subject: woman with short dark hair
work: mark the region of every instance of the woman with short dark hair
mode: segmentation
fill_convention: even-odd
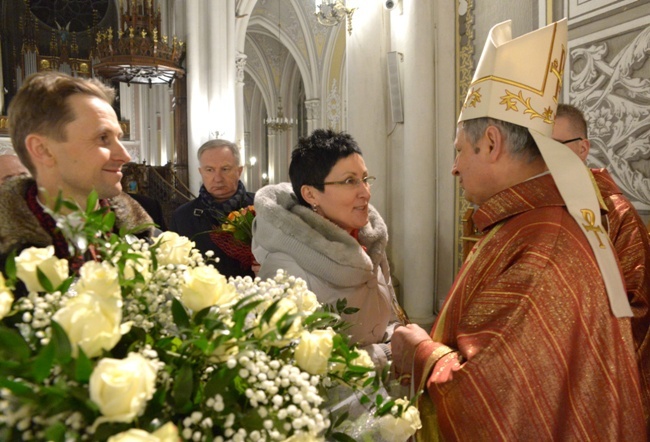
[[[387,233],[386,225],[379,214],[370,204],[370,187],[375,178],[369,175],[359,147],[350,135],[329,130],[315,130],[310,137],[300,139],[298,148],[293,152],[289,173],[292,182],[266,186],[257,192],[255,199],[256,217],[254,226],[253,253],[261,266],[258,276],[265,278],[273,277],[280,268],[292,275],[304,279],[321,303],[335,303],[338,299],[345,298],[348,306],[360,309],[344,318],[353,326],[348,330],[352,340],[367,350],[378,368],[382,367],[390,357],[389,339],[397,319],[395,309],[401,310],[396,302],[386,255]]]

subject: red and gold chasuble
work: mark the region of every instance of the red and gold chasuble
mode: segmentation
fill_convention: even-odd
[[[432,332],[433,339],[459,351],[466,362],[450,381],[438,384],[426,381],[425,400],[432,399],[437,411],[437,422],[442,439],[451,441],[506,440],[558,441],[563,440],[646,441],[639,379],[629,318],[616,319],[612,314],[601,276],[589,244],[573,218],[568,213],[550,175],[546,175],[525,182],[497,194],[480,207],[473,217],[480,230],[491,231],[478,244],[460,271]],[[423,366],[425,361],[416,359],[416,365]],[[432,439],[423,433],[421,440]]]
[[[629,201],[623,197],[622,193],[606,169],[591,169],[608,211],[607,217],[608,233],[618,256],[625,282],[626,290],[634,316],[631,320],[632,330],[639,367],[642,393],[646,419],[646,431],[650,439],[650,237],[643,221]]]

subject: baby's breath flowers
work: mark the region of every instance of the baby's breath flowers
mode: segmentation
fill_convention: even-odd
[[[110,216],[100,211],[73,212],[69,226],[64,215],[56,216],[63,232],[71,232],[72,256],[93,255],[73,274],[47,249],[34,248],[10,262],[0,283],[0,441],[39,440],[64,441],[85,440],[134,441],[288,441],[346,440],[338,429],[346,418],[330,413],[331,390],[357,392],[369,414],[377,414],[377,421],[400,427],[396,437],[407,439],[417,428],[417,410],[407,401],[397,402],[387,396],[369,400],[364,393],[375,394],[381,381],[367,353],[350,345],[341,331],[345,325],[331,308],[323,308],[303,281],[282,272],[265,281],[248,277],[225,279],[186,239],[168,231],[152,240],[138,239],[129,232],[114,233]]]

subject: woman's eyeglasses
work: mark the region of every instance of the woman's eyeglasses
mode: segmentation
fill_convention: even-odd
[[[348,178],[344,180],[340,181],[324,182],[323,185],[341,185],[352,188],[357,187],[362,183],[368,187],[372,186],[377,177],[371,176],[367,176],[361,179],[357,178]]]

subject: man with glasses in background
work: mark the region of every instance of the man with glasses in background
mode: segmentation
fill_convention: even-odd
[[[639,366],[647,427],[650,436],[650,257],[650,241],[645,224],[632,204],[622,193],[607,170],[603,168],[591,170],[607,210],[605,227],[617,253],[624,278],[629,301],[634,314],[632,320],[632,329]],[[588,125],[582,111],[574,106],[566,104],[558,104],[552,137],[572,150],[585,162],[590,150],[591,143],[588,137]]]

